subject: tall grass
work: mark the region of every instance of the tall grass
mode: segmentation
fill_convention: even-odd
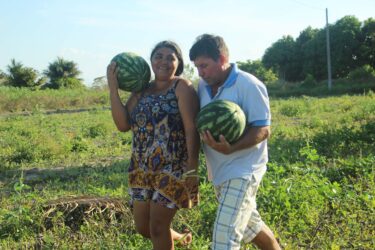
[[[27,111],[29,112],[43,110],[70,109],[101,107],[105,106],[108,107],[109,103],[108,91],[89,89],[63,89],[57,90],[53,89],[37,90],[33,90],[26,88],[19,88],[0,86],[0,113],[18,112]],[[129,94],[125,92],[121,92],[124,98]]]

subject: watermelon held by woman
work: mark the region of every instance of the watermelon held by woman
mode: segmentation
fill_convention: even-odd
[[[151,73],[150,68],[148,64],[145,59],[138,55],[132,52],[124,52],[115,56],[111,61],[116,63],[118,70],[117,79],[119,84],[119,88],[125,91],[132,92],[139,92],[146,88],[150,81]]]
[[[246,123],[246,117],[242,109],[236,103],[226,100],[216,100],[203,107],[200,111],[197,116],[196,123],[199,133],[203,132],[208,130],[216,141],[219,141],[219,136],[223,135],[229,143],[234,143],[243,133],[245,129]]]

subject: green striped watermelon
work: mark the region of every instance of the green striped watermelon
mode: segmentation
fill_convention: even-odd
[[[150,81],[151,73],[150,68],[147,62],[140,56],[132,52],[126,52],[116,55],[111,61],[116,62],[118,69],[118,73],[117,77],[119,85],[119,88],[125,91],[132,92],[139,92],[143,90],[143,89],[147,87]]]
[[[246,117],[242,109],[235,103],[230,101],[224,100],[215,100],[202,108],[198,114],[197,117],[196,123],[199,133],[208,130],[216,141],[220,141],[219,140],[220,133],[224,136],[229,143],[232,143],[239,139],[244,131],[246,124]]]

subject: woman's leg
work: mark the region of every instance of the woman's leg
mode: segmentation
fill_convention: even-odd
[[[151,238],[150,231],[150,223],[149,219],[150,217],[150,203],[148,202],[135,201],[134,204],[133,210],[133,214],[135,222],[137,232],[141,234],[143,237],[147,238]],[[192,241],[192,234],[189,230],[184,230],[183,234],[176,231],[171,228],[170,230],[172,239],[182,245],[187,245],[191,243]]]
[[[150,231],[150,202],[148,201],[134,201],[133,206],[133,214],[136,228],[137,232],[141,234],[143,237],[147,238],[151,238]]]
[[[174,250],[174,245],[172,235],[172,230],[170,229],[173,218],[177,210],[176,209],[172,209],[156,203],[151,201],[150,206],[150,230],[151,240],[153,244],[153,250]]]

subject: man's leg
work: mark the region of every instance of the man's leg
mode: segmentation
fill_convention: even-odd
[[[256,207],[256,202],[255,200],[257,188],[256,188],[252,198],[251,216],[250,217],[244,233],[243,240],[246,243],[253,243],[262,250],[267,249],[281,249],[274,235],[270,229],[262,220]]]
[[[281,249],[273,233],[268,226],[264,224],[261,230],[252,241],[256,246],[263,250],[277,250]]]
[[[215,220],[213,236],[212,249],[217,250],[236,250],[240,249],[240,245],[243,235],[251,214],[250,208],[252,203],[251,198],[253,192],[253,185],[252,181],[243,179],[232,179],[217,187],[215,187],[219,202],[216,220]]]

